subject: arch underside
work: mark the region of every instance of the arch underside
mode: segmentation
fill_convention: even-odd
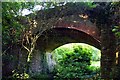
[[[100,44],[99,40],[96,39],[90,35],[85,33],[85,32],[80,31],[78,30],[67,28],[55,28],[48,30],[43,33],[39,39],[38,39],[36,48],[40,49],[41,48],[43,49],[44,47],[45,51],[52,51],[56,48],[65,44],[70,43],[85,43],[93,46],[99,49],[101,48],[100,45]]]

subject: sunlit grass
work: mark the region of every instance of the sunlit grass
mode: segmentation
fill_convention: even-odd
[[[100,61],[92,61],[90,66],[99,67],[100,67]]]

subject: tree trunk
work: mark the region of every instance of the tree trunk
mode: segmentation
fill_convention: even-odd
[[[101,49],[102,47],[101,52],[101,78],[104,79],[109,80],[107,79],[112,79],[114,76],[113,69],[114,71],[115,63],[115,37],[114,37],[110,28],[110,26],[106,25],[101,26],[103,27],[101,30]]]

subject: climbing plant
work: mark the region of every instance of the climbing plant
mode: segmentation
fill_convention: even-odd
[[[19,57],[15,56],[14,55],[18,55],[20,53],[15,52],[17,53],[13,55],[13,47],[15,47],[17,44],[17,46],[21,46],[21,44],[20,44],[22,40],[22,35],[26,29],[27,29],[29,28],[21,23],[22,22],[24,21],[21,19],[25,19],[29,17],[25,16],[22,16],[22,10],[26,8],[29,9],[33,6],[33,3],[17,2],[3,2],[2,5],[2,50],[3,64],[3,68],[7,66],[8,64],[6,62],[10,63],[8,62],[12,61],[11,62],[18,60],[18,58]],[[3,77],[4,79],[4,75],[11,75],[10,73],[4,74],[6,71],[3,71]],[[22,47],[18,50],[20,51]],[[18,48],[20,47],[16,47],[16,49]],[[15,67],[14,69],[13,71],[15,71]],[[10,72],[12,73],[12,71]]]
[[[11,46],[14,44],[19,43],[21,40],[20,41],[21,37],[21,33],[23,33],[26,28],[27,30],[27,26],[23,25],[24,24],[20,23],[24,21],[21,19],[25,19],[25,17],[27,18],[27,16],[26,16],[22,16],[22,10],[28,8],[26,9],[31,9],[29,8],[33,7],[33,3],[17,2],[3,2],[2,5],[2,32],[3,38],[2,36],[3,42],[2,41],[3,47],[3,52],[7,50]]]

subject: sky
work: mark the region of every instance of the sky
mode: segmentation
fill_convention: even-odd
[[[44,8],[42,5],[35,5],[33,9],[33,11],[32,11],[31,11],[27,9],[23,9],[22,12],[22,16],[29,15],[30,13],[34,13],[32,12],[34,11],[38,11],[44,9],[45,9],[46,4],[45,6],[44,4]],[[65,3],[60,5],[59,3],[57,6],[61,6],[66,4],[66,2],[63,2]],[[48,8],[54,8],[54,6],[52,4],[51,7]]]
[[[33,11],[32,11],[31,11],[27,9],[23,9],[22,12],[22,16],[29,15],[31,12],[32,14],[34,10],[35,11],[37,11],[43,9],[44,7],[40,5],[35,5],[33,9]]]

